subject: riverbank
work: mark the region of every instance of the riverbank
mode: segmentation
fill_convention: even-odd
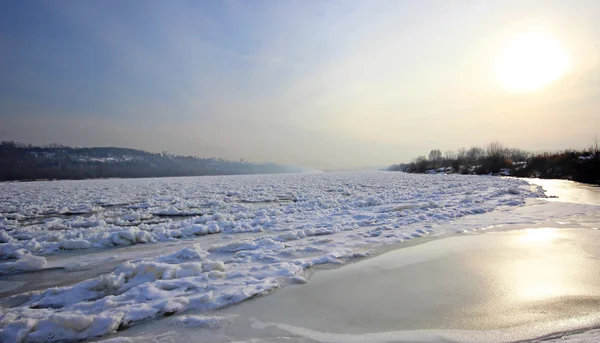
[[[457,152],[447,151],[443,157],[440,150],[432,150],[428,158],[424,156],[419,156],[411,162],[392,165],[386,170],[393,171],[401,171],[409,173],[416,173],[433,174],[440,173],[478,175],[494,175],[533,178],[570,180],[590,184],[600,185],[600,147],[596,139],[588,150],[568,150],[550,153],[532,153],[519,149],[508,149],[498,142],[494,142],[485,147],[473,147],[468,150],[463,148]]]

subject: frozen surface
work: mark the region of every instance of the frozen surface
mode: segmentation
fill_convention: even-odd
[[[541,191],[520,180],[482,177],[412,175],[380,172],[382,173],[251,176],[117,180],[101,180],[13,183],[0,184],[0,252],[3,259],[13,259],[28,253],[42,255],[58,251],[133,245],[143,243],[181,239],[219,233],[280,232],[275,238],[280,241],[291,241],[312,236],[327,235],[369,226],[375,227],[368,237],[375,237],[403,234],[417,236],[425,234],[432,225],[467,215],[489,212],[501,206],[523,206],[525,199],[543,195]],[[422,230],[409,232],[401,228],[414,223],[421,223]]]
[[[596,329],[597,330],[592,330],[584,332],[570,333],[561,334],[547,340],[543,340],[535,341],[540,343],[545,342],[558,342],[581,343],[591,343],[600,341],[600,330]]]
[[[535,228],[455,236],[395,250],[336,269],[317,272],[310,277],[307,285],[288,287],[269,296],[251,300],[236,306],[215,311],[210,315],[228,319],[225,324],[205,330],[182,326],[173,331],[172,322],[196,315],[193,311],[186,315],[141,325],[119,334],[135,338],[137,342],[230,342],[234,341],[273,342],[462,342],[480,343],[568,341],[583,342],[597,342],[598,330],[585,331],[600,325],[598,306],[600,299],[600,231],[581,228]]]
[[[306,282],[306,270],[317,265],[335,265],[366,256],[386,245],[429,236],[502,227],[502,212],[528,204],[525,208],[541,204],[535,198],[544,196],[542,189],[523,180],[489,177],[425,175],[380,172],[354,174],[279,175],[185,178],[8,183],[0,184],[0,247],[1,293],[0,341],[56,341],[99,337],[145,320],[187,311],[204,312],[268,293],[286,284]],[[485,226],[468,220],[484,213],[500,215]],[[525,223],[536,218],[532,215],[519,219]],[[447,225],[458,220],[465,223],[460,226]],[[181,326],[202,322],[191,319]]]

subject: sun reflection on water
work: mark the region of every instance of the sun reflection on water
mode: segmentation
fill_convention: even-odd
[[[524,230],[523,234],[521,237],[521,242],[542,242],[549,241],[553,240],[557,238],[557,229],[553,228],[537,228],[533,229],[528,229]]]
[[[577,272],[579,256],[569,251],[562,251],[559,241],[559,230],[552,228],[536,228],[523,230],[522,235],[518,237],[519,242],[528,246],[525,254],[507,264],[506,275],[517,300],[524,301],[538,301],[567,296],[575,295],[580,293],[580,287],[572,281]]]

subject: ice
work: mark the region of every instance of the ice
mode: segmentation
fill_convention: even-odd
[[[174,264],[179,263],[190,260],[198,260],[202,259],[205,254],[203,253],[198,245],[194,245],[196,246],[186,248],[172,254],[164,256],[158,259],[159,262],[169,263]]]
[[[18,319],[17,321],[17,316],[10,314],[4,314],[0,320],[0,322],[3,326],[3,330],[0,333],[0,341],[7,342],[22,342],[29,334],[33,328],[36,323],[36,321],[32,319]]]
[[[542,189],[523,180],[489,177],[448,175],[411,175],[399,173],[381,172],[356,174],[288,175],[42,182],[0,184],[0,257],[6,261],[0,264],[0,273],[16,273],[44,268],[47,258],[53,268],[64,268],[65,273],[91,268],[83,278],[54,287],[12,296],[1,300],[0,338],[4,341],[46,341],[77,340],[101,336],[146,320],[191,310],[202,312],[226,306],[273,291],[288,284],[306,283],[306,269],[325,264],[342,264],[350,260],[367,256],[374,248],[419,237],[453,234],[457,229],[442,226],[459,218],[524,206],[530,199],[544,196]],[[191,317],[178,325],[205,325],[204,319]],[[95,264],[108,264],[110,268],[94,275]],[[165,248],[178,242],[190,242],[169,251]],[[114,262],[109,255],[112,248],[115,252]],[[139,249],[143,244],[153,248]],[[104,256],[87,258],[93,254]]]
[[[104,343],[126,343],[135,342],[132,339],[124,337],[115,337],[117,338],[113,338],[99,341],[99,342]]]
[[[183,249],[173,254],[150,259],[128,261],[120,265],[111,273],[70,286],[53,288],[33,295],[21,306],[11,309],[5,316],[24,318],[35,321],[33,326],[13,322],[7,323],[2,329],[2,336],[10,340],[16,340],[23,330],[32,330],[26,337],[31,341],[47,341],[88,338],[101,335],[144,320],[192,309],[212,309],[235,303],[273,290],[279,287],[279,278],[293,278],[303,271],[302,267],[289,263],[269,264],[248,269],[245,265],[227,265],[220,261],[215,261],[201,258],[202,253],[197,247]]]
[[[74,239],[70,240],[67,240],[61,241],[59,245],[60,249],[71,250],[81,249],[85,249],[89,248],[91,245],[90,241],[79,239]]]
[[[247,250],[257,250],[263,248],[271,250],[278,250],[283,249],[285,245],[274,240],[270,238],[262,238],[255,241],[244,241],[234,242],[226,244],[220,245],[214,245],[209,248],[209,252],[232,253]]]
[[[7,243],[11,241],[12,239],[13,238],[4,231],[0,231],[0,243]]]
[[[221,316],[200,316],[188,315],[180,318],[176,318],[171,321],[173,326],[183,326],[193,328],[206,328],[213,329],[222,327],[228,323],[228,319]]]
[[[36,256],[27,254],[21,256],[14,262],[9,262],[0,264],[0,272],[5,272],[3,273],[18,271],[33,271],[41,269],[45,267],[47,263],[46,258],[40,256]]]
[[[581,343],[589,343],[598,342],[600,339],[600,332],[599,328],[594,330],[591,330],[583,332],[565,333],[556,335],[551,339],[547,339],[544,341],[550,343],[553,342],[558,342]]]

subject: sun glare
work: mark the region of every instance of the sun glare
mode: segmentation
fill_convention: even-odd
[[[512,91],[521,92],[527,92],[540,89],[565,75],[568,69],[570,64],[568,55],[564,49],[558,42],[551,37],[546,35],[529,33],[518,36],[505,47],[496,65],[498,77],[503,86]]]
[[[524,242],[545,242],[553,240],[557,238],[557,230],[554,228],[536,228],[532,229],[528,229],[524,230],[521,239]]]

